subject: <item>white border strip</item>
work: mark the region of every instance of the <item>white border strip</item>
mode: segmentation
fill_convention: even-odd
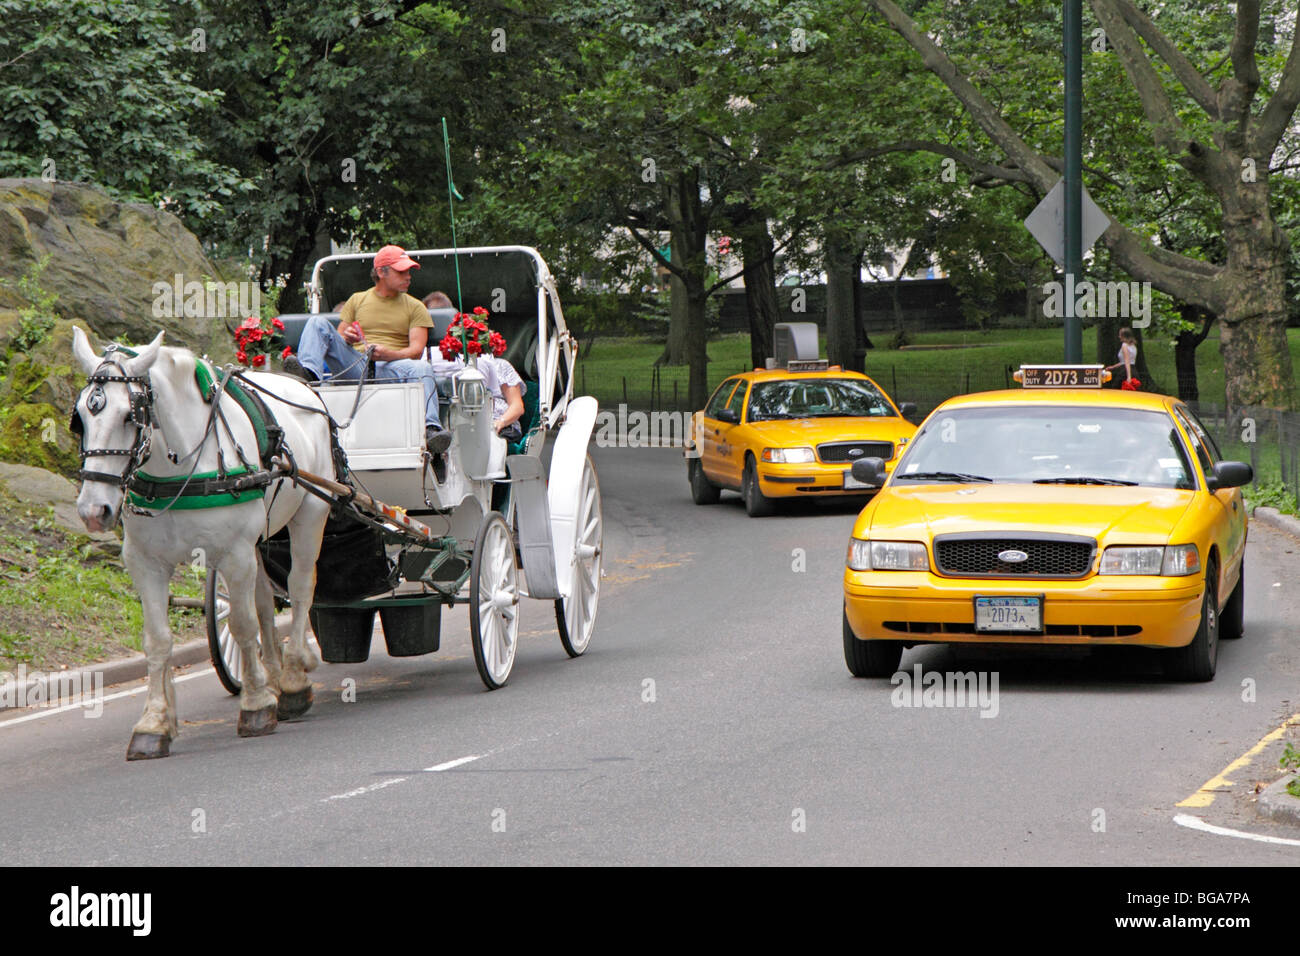
[[[1265,843],[1300,847],[1300,840],[1275,837],[1245,832],[1217,826],[1205,822],[1199,818],[1188,814],[1178,814],[1173,819],[1175,823],[1188,828],[1213,834],[1247,839]]]

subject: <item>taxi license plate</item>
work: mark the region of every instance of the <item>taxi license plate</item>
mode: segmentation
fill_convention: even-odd
[[[874,488],[878,486],[863,482],[853,477],[850,469],[843,472],[843,487],[846,489],[861,489]]]
[[[1043,632],[1042,617],[1042,597],[978,597],[974,597],[975,631],[1012,631],[1032,633]]]

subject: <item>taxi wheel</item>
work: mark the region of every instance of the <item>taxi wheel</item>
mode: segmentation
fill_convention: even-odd
[[[1207,569],[1199,627],[1191,644],[1167,652],[1166,674],[1175,680],[1203,682],[1213,679],[1216,671],[1220,623],[1217,599],[1217,567],[1211,562]]]
[[[897,641],[864,641],[857,638],[849,624],[846,613],[843,615],[842,628],[845,662],[851,674],[855,677],[890,677],[897,671],[903,650],[902,643]]]
[[[699,459],[689,459],[688,464],[688,477],[693,501],[697,505],[705,505],[716,504],[720,498],[720,488],[709,481],[704,472]]]
[[[741,491],[747,513],[751,517],[763,517],[773,514],[775,504],[773,500],[765,496],[761,491],[753,457],[747,456],[743,474]]]
[[[1244,560],[1243,560],[1238,583],[1228,600],[1220,615],[1219,628],[1219,639],[1224,640],[1235,640],[1244,636]]]

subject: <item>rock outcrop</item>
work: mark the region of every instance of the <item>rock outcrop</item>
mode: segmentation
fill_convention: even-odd
[[[167,329],[167,343],[214,354],[229,352],[229,327],[237,325],[238,317],[169,315],[175,308],[156,309],[159,282],[174,288],[178,274],[182,284],[222,278],[204,254],[198,239],[174,216],[146,204],[117,202],[98,188],[82,184],[54,183],[29,179],[0,179],[0,277],[16,281],[47,254],[51,258],[40,279],[41,287],[58,295],[54,310],[60,318],[83,321],[98,337],[136,344],[151,340],[159,329]],[[11,288],[0,290],[0,315],[26,305]]]

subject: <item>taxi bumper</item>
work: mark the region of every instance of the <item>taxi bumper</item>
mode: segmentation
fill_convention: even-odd
[[[833,464],[814,463],[782,464],[758,461],[757,466],[759,488],[765,497],[775,498],[822,494],[863,495],[873,495],[880,489],[876,486],[863,487],[856,483],[849,474],[849,466],[843,463]],[[891,460],[886,467],[887,471],[892,470],[893,464]]]
[[[1201,578],[1138,576],[1092,576],[1078,580],[1009,581],[1005,579],[944,578],[928,572],[858,572],[846,569],[844,580],[845,611],[854,635],[863,640],[899,640],[909,643],[963,643],[1053,645],[1125,645],[1155,647],[1180,647],[1191,643],[1199,626],[1203,589]],[[1042,596],[1042,632],[976,632],[974,622],[974,597]]]

